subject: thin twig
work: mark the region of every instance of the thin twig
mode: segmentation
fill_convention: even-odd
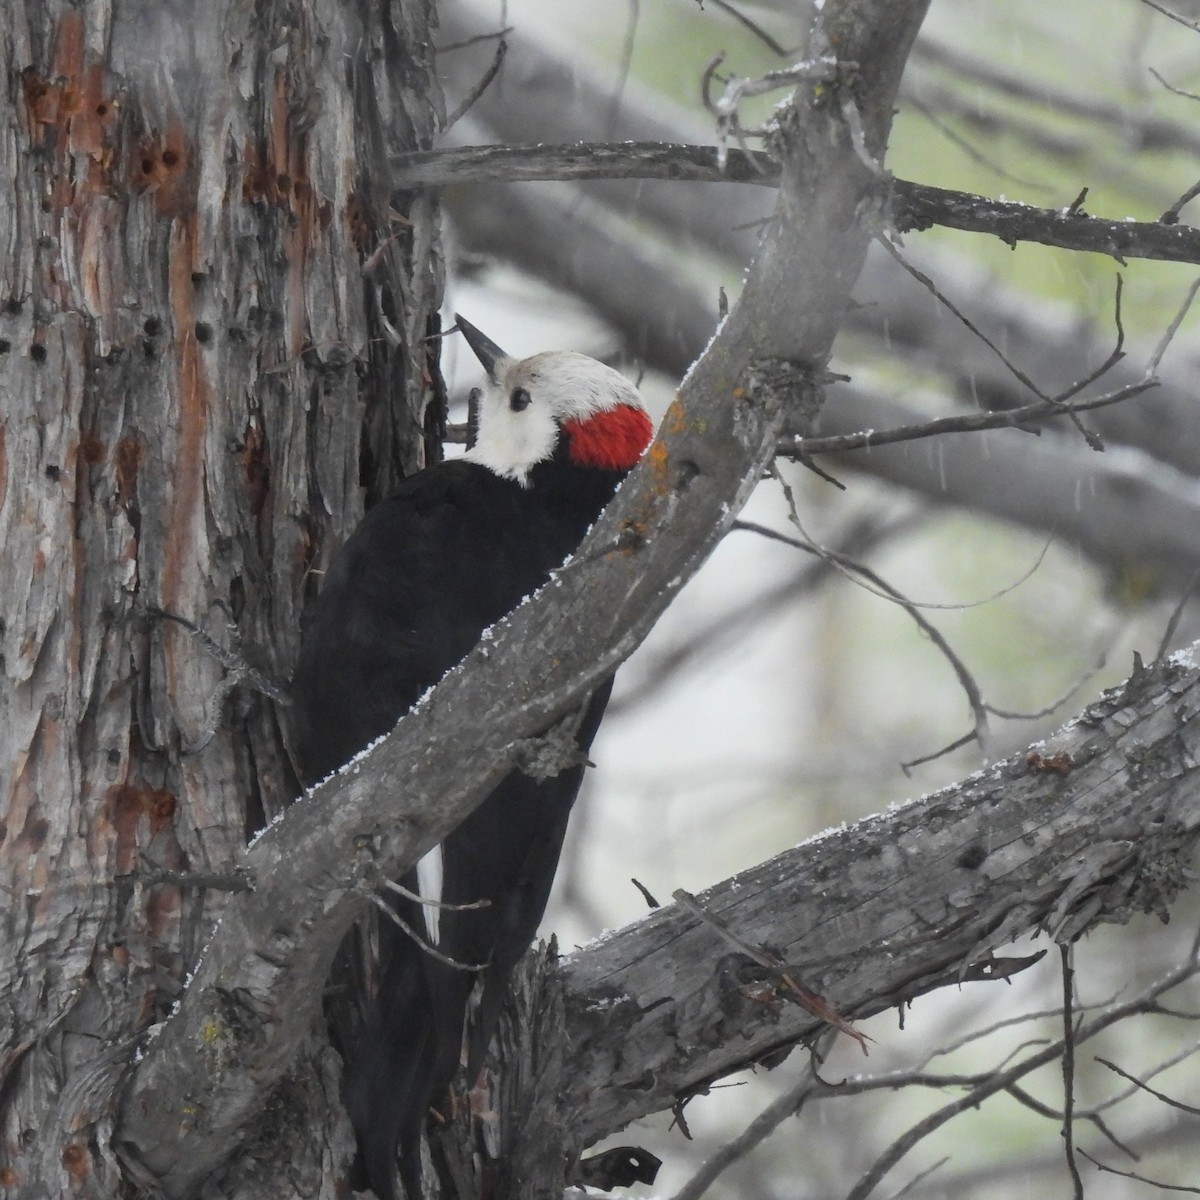
[[[723,1172],[734,1163],[743,1158],[772,1133],[789,1117],[798,1114],[817,1086],[812,1078],[802,1080],[770,1104],[737,1136],[714,1153],[674,1196],[672,1200],[699,1200]]]
[[[1103,1057],[1096,1056],[1096,1061],[1134,1085],[1136,1089],[1143,1091],[1172,1107],[1195,1116],[1200,1116],[1200,1107],[1189,1105],[1151,1087],[1143,1081],[1134,1076]]]
[[[1037,386],[1029,376],[1010,360],[1000,347],[966,316],[937,286],[930,277],[908,262],[888,237],[880,235],[876,239],[899,265],[922,284],[938,300],[970,331],[990,349],[1017,380],[1042,401],[1067,415],[1088,444],[1094,449],[1104,449],[1097,435],[1083,426],[1074,407],[1067,405],[1062,397],[1050,396]],[[1068,395],[1077,389],[1068,390]]]
[[[905,103],[916,111],[950,142],[975,162],[989,170],[999,178],[1034,190],[1043,194],[1050,192],[1048,185],[1024,178],[1013,173],[985,155],[943,119],[933,107],[922,102],[916,95],[909,91],[905,96]]]
[[[807,1011],[830,1026],[855,1040],[866,1055],[868,1037],[857,1030],[847,1021],[822,997],[808,988],[788,969],[788,965],[776,954],[770,954],[739,937],[721,919],[701,905],[694,896],[683,889],[678,889],[671,894],[676,903],[714,931],[733,948],[776,975],[787,992]]]
[[[788,50],[759,25],[726,0],[709,0],[715,7],[726,13],[746,28],[776,54],[782,57],[788,56],[794,52]]]
[[[1139,149],[1183,149],[1194,153],[1199,143],[1195,129],[1185,123],[1169,120],[1154,113],[1132,110],[1128,105],[1102,100],[1093,95],[1073,92],[1025,74],[1008,73],[987,60],[972,57],[923,36],[914,48],[914,58],[945,67],[973,85],[981,85],[999,93],[1048,108],[1055,114],[1065,114],[1106,126],[1126,145],[1134,145]]]
[[[486,970],[487,964],[467,964],[454,959],[446,955],[418,934],[399,914],[395,909],[376,893],[371,893],[370,900],[378,908],[425,952],[438,961],[457,970],[469,972]]]
[[[938,629],[900,592],[868,567],[816,545],[804,529],[799,517],[794,495],[787,483],[777,476],[789,506],[790,518],[804,538],[803,542],[750,522],[737,522],[736,526],[776,541],[815,553],[831,562],[845,573],[852,573],[868,581],[882,598],[889,599],[903,609],[941,652],[951,666],[967,697],[974,721],[973,736],[985,750],[988,743],[988,707],[972,674]]]
[[[864,1200],[891,1169],[918,1143],[961,1113],[979,1107],[983,1101],[1008,1088],[1012,1083],[1033,1071],[1054,1061],[1063,1053],[1063,1041],[1057,1041],[1006,1071],[991,1074],[973,1091],[934,1112],[912,1126],[896,1139],[861,1177],[847,1195],[845,1200]],[[1150,1010],[1157,997],[1200,971],[1200,934],[1186,960],[1131,1000],[1111,1008],[1075,1032],[1075,1044],[1081,1044],[1112,1025],[1132,1015]]]
[[[483,94],[499,72],[506,56],[508,45],[502,38],[498,43],[495,54],[489,66],[477,83],[447,118],[442,132],[448,131],[464,116]]]
[[[1193,1044],[1162,1060],[1144,1073],[1144,1079],[1151,1079],[1184,1061],[1200,1053],[1200,1044]],[[1139,1089],[1135,1085],[1119,1091],[1105,1100],[1093,1105],[1089,1112],[1096,1113],[1107,1111],[1127,1099]],[[1166,1006],[1156,1005],[1154,1010],[1157,1014],[1187,1020],[1200,1020],[1200,1015],[1171,1010]]]
[[[145,605],[140,608],[148,616],[180,625],[216,659],[239,683],[245,682],[254,690],[283,705],[290,705],[291,699],[287,689],[274,681],[248,663],[238,651],[225,648],[203,629],[185,617],[153,605]]]
[[[900,1200],[914,1190],[927,1179],[952,1160],[947,1155],[916,1175],[891,1196],[891,1200]]]
[[[1074,1134],[1075,1038],[1073,1007],[1073,994],[1074,976],[1071,945],[1065,943],[1059,946],[1062,975],[1062,1005],[1063,1039],[1062,1070],[1064,1090],[1062,1133],[1067,1166],[1073,1183],[1075,1200],[1083,1200],[1084,1190],[1075,1155]]]
[[[1039,720],[1054,714],[1094,678],[1097,673],[1106,665],[1107,655],[1103,652],[1094,666],[1088,669],[1051,703],[1038,710],[1027,711],[1007,710],[989,706],[989,711],[998,718],[1006,720]]]
[[[1155,655],[1155,661],[1163,658],[1169,650],[1187,603],[1191,598],[1200,579],[1200,567],[1192,575],[1174,607],[1163,633]]]
[[[1172,1191],[1200,1195],[1200,1187],[1172,1184],[1152,1179],[1139,1173],[1121,1170],[1104,1164],[1083,1150],[1079,1153],[1102,1172],[1113,1174],[1143,1183],[1161,1190]]]
[[[614,135],[620,115],[620,110],[630,75],[636,40],[637,25],[640,19],[640,0],[629,0],[630,15],[618,65],[618,79],[612,98],[606,126],[606,136],[610,138]]]
[[[805,541],[789,538],[755,522],[738,519],[731,523],[730,530],[748,532],[776,540],[783,540],[785,544],[805,551],[828,562],[857,586],[880,599],[895,603],[895,598],[891,591],[868,586],[852,576],[866,574],[858,561],[845,552],[833,551],[811,540]],[[984,607],[1009,595],[1031,578],[1041,566],[1054,540],[1052,535],[1044,545],[1029,568],[1009,584],[980,599],[956,602],[937,602],[904,597],[906,603],[923,610],[961,611]],[[792,489],[776,476],[776,480],[787,493]],[[809,536],[802,527],[805,538]],[[1048,715],[1040,712],[1037,716]]]
[[[384,878],[381,882],[381,886],[416,904],[445,911],[473,911],[491,907],[492,901],[488,899],[482,899],[474,902],[458,904],[435,900],[423,896],[410,890],[395,880]]]
[[[437,46],[437,54],[442,55],[461,49],[485,42],[504,38],[513,32],[514,26],[505,26],[498,30],[469,37],[456,42],[449,43]]]
[[[1149,72],[1161,85],[1174,94],[1191,100],[1200,101],[1200,94],[1185,90],[1173,85],[1169,82],[1156,70],[1152,67],[1148,67]]]
[[[1190,308],[1200,287],[1200,277],[1196,278],[1190,286],[1183,301],[1147,364],[1146,375],[1148,379],[1156,377],[1161,362]]]
[[[1200,180],[1186,190],[1159,218],[1160,223],[1167,224],[1174,224],[1178,221],[1183,208],[1200,194]]]
[[[1140,0],[1143,4],[1164,16],[1196,32],[1200,32],[1200,24],[1189,20],[1152,0]]]
[[[1035,421],[1048,420],[1064,415],[1065,409],[1038,401],[1019,408],[988,412],[967,413],[883,430],[867,430],[849,434],[818,437],[787,436],[781,440],[777,452],[780,457],[795,458],[802,454],[842,453],[954,433],[973,433],[996,429],[1023,428]],[[1084,412],[1121,403],[1160,385],[1156,379],[1144,379],[1101,396],[1073,402],[1067,407],[1074,412]]]

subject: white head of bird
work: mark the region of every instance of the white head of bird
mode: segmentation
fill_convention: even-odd
[[[488,373],[488,383],[479,400],[475,441],[464,457],[527,486],[532,467],[553,457],[561,435],[566,434],[571,461],[577,466],[626,471],[637,461],[649,440],[652,426],[637,388],[616,370],[586,355],[567,351],[546,351],[521,360],[509,356],[472,325],[456,314],[457,326]]]

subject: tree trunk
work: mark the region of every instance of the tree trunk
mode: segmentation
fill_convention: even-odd
[[[0,951],[3,1053],[0,1184],[21,1196],[119,1195],[127,1169],[108,1144],[117,1087],[147,1026],[166,1017],[226,901],[249,836],[296,792],[286,753],[286,713],[269,700],[228,686],[223,665],[172,615],[193,623],[275,680],[286,680],[297,648],[304,591],[367,505],[436,452],[443,410],[433,341],[442,280],[436,213],[426,197],[394,212],[384,162],[391,153],[429,146],[441,109],[431,61],[432,0],[324,0],[271,4],[221,0],[193,7],[127,0],[77,7],[52,0],[9,0],[0,52],[5,112],[0,147],[0,549],[8,577],[0,602],[4,684],[0,697],[0,882],[9,896]],[[350,1142],[336,1115],[336,1065],[318,1052],[291,1077],[221,1187],[227,1195],[331,1195]]]

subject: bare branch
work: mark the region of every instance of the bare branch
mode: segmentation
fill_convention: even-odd
[[[788,437],[781,440],[778,451],[781,457],[838,453],[928,438],[953,433],[972,433],[998,429],[1016,429],[1031,432],[1026,428],[1036,422],[1049,421],[1056,417],[1105,407],[1124,402],[1157,386],[1153,379],[1146,379],[1104,395],[1066,405],[1040,401],[1016,408],[990,412],[975,412],[917,422],[883,430],[868,429],[859,432],[819,437]]]
[[[1172,1107],[1195,1116],[1200,1116],[1200,1107],[1189,1105],[1151,1087],[1143,1081],[1105,1058],[1097,1056],[1096,1061],[1134,1085],[1136,1089],[1143,1091]]]
[[[864,1200],[889,1171],[918,1143],[956,1116],[1002,1090],[1007,1090],[1012,1083],[1037,1068],[1053,1062],[1065,1052],[1065,1042],[1058,1041],[1005,1071],[995,1074],[977,1088],[918,1122],[897,1139],[860,1179],[847,1195],[847,1200]],[[1194,955],[1158,982],[1128,1002],[1116,1006],[1079,1029],[1074,1037],[1077,1043],[1088,1040],[1106,1028],[1136,1013],[1145,1011],[1151,1002],[1166,991],[1194,975],[1200,967]]]
[[[572,146],[482,146],[409,153],[393,159],[393,185],[399,189],[470,182],[514,182],[544,180],[648,179],[706,182],[733,182],[778,186],[778,166],[768,154],[741,149],[662,143],[583,143]],[[1011,246],[1021,241],[1109,255],[1124,264],[1130,258],[1200,263],[1200,230],[1187,225],[1096,218],[1068,207],[1049,209],[891,178],[888,182],[888,218],[898,233],[938,226],[993,235]]]
[[[1144,5],[1180,24],[1196,32],[1200,32],[1200,23],[1189,20],[1153,0],[1140,0]]]
[[[444,129],[449,130],[463,117],[480,98],[498,74],[503,64],[508,48],[507,42],[502,37],[497,46],[492,62],[477,83],[454,110],[447,116]]]
[[[672,1200],[699,1200],[723,1172],[736,1162],[745,1157],[768,1137],[787,1119],[798,1114],[816,1089],[816,1083],[809,1071],[801,1081],[785,1092],[764,1109],[738,1136],[724,1145],[706,1161],[703,1165],[674,1196]]]
[[[1062,1133],[1067,1166],[1073,1184],[1075,1200],[1083,1200],[1084,1190],[1075,1154],[1074,1131],[1075,1083],[1075,1056],[1076,1050],[1074,1004],[1074,972],[1072,960],[1072,950],[1070,944],[1061,944],[1059,948],[1062,980],[1062,1021],[1063,1025],[1062,1060],[1063,1094]]]
[[[1048,209],[896,180],[892,183],[891,217],[898,231],[921,230],[933,225],[994,235],[1010,246],[1022,241],[1108,255],[1123,264],[1130,258],[1139,258],[1196,263],[1200,261],[1200,230],[1189,226],[1121,220],[1105,220],[1065,209]]]
[[[1200,670],[1179,661],[1147,667],[1038,747],[1043,756],[1061,755],[1071,763],[1065,774],[1033,769],[1024,751],[936,795],[824,835],[719,885],[698,900],[750,943],[771,946],[847,1015],[859,1020],[936,986],[955,985],[995,949],[1041,926],[1071,940],[1109,913],[1120,921],[1137,908],[1159,909],[1166,899],[1158,884],[1169,877],[1172,895],[1183,887],[1192,850],[1200,841],[1200,719]],[[794,1004],[771,1011],[738,991],[762,968],[742,958],[726,964],[728,946],[707,925],[672,905],[584,948],[563,964],[570,1048],[565,1068],[567,1117],[585,1141],[678,1099],[747,1063],[811,1035],[818,1023]],[[1146,1006],[1196,968],[1195,946],[1185,963],[1153,989],[1099,1012],[1080,1028],[1077,1043]],[[978,1090],[925,1131],[1062,1055],[1060,1040],[998,1074],[988,1071]],[[1125,753],[1137,746],[1138,775],[1129,774]],[[648,1083],[641,1067],[654,1053],[654,1080]],[[854,889],[828,885],[854,874]]]

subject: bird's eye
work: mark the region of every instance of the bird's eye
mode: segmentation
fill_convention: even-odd
[[[513,412],[520,412],[527,408],[531,403],[531,397],[529,392],[523,388],[520,387],[513,389],[510,395],[510,407]]]

